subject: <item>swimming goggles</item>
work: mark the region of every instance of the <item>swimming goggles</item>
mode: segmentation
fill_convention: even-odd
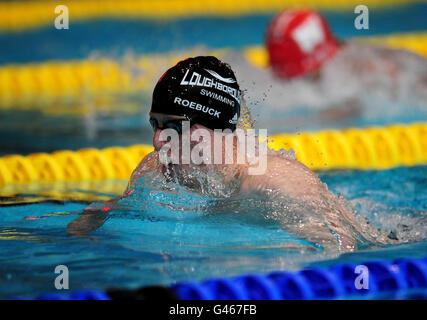
[[[171,129],[175,130],[178,134],[182,134],[183,129],[182,124],[183,121],[187,121],[191,121],[187,116],[186,119],[169,120],[169,121],[164,122],[162,127],[160,127],[158,122],[155,118],[150,118],[149,120],[154,132],[156,132],[159,128],[160,130],[167,129]],[[193,125],[193,124],[194,123],[190,122],[190,127]]]

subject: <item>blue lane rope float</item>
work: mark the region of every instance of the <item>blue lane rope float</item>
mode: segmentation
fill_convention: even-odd
[[[288,272],[277,272],[266,275],[253,275],[224,279],[212,279],[201,283],[189,282],[177,284],[172,287],[181,300],[232,300],[259,299],[266,300],[289,299],[332,299],[353,297],[358,298],[368,295],[372,297],[383,295],[388,297],[407,298],[411,297],[410,292],[416,290],[425,289],[420,295],[427,299],[427,258],[423,259],[400,259],[393,262],[378,261],[368,262],[363,264],[369,270],[368,283],[368,289],[356,288],[355,282],[359,274],[355,272],[357,264],[343,264],[334,266],[328,269],[324,268],[314,268],[302,270],[296,273]]]
[[[332,299],[354,297],[358,298],[368,295],[374,297],[379,295],[398,298],[411,297],[409,292],[424,289],[422,296],[427,299],[427,258],[422,259],[400,259],[393,262],[375,261],[363,263],[369,271],[368,281],[368,289],[357,289],[355,283],[359,274],[355,272],[357,264],[342,264],[326,268],[315,268],[305,269],[295,273],[291,272],[277,272],[266,275],[253,275],[224,279],[213,279],[200,283],[189,282],[177,284],[172,287],[180,299],[187,300],[192,299],[237,300],[244,299]]]
[[[153,299],[208,300],[294,300],[321,299],[366,298],[427,299],[427,257],[420,259],[410,259],[404,258],[391,261],[371,261],[360,264],[366,267],[369,272],[368,279],[368,288],[357,289],[355,284],[359,275],[355,271],[358,264],[350,263],[339,264],[328,268],[323,267],[304,269],[297,272],[278,271],[266,275],[256,274],[233,277],[213,279],[202,282],[183,282],[168,287],[146,287],[136,290],[81,290],[70,293],[55,292],[43,294],[33,298],[37,300],[82,300]]]

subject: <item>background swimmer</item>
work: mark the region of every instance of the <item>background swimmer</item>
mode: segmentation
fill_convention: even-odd
[[[414,53],[402,50],[396,50],[354,41],[339,41],[332,34],[325,19],[319,14],[311,10],[285,10],[276,16],[271,22],[266,31],[266,49],[270,66],[264,69],[253,67],[240,52],[229,53],[223,60],[233,65],[238,78],[242,79],[241,88],[248,91],[247,99],[252,112],[256,116],[257,124],[261,127],[277,128],[277,132],[288,130],[294,131],[296,127],[323,125],[344,127],[350,125],[346,122],[362,117],[381,122],[386,118],[393,119],[402,115],[402,104],[408,107],[405,116],[410,110],[427,111],[425,103],[427,96],[427,61]],[[256,78],[256,82],[248,81]],[[384,114],[384,106],[388,107]],[[276,123],[279,118],[282,123]]]
[[[366,240],[377,243],[390,243],[391,241],[374,230],[365,233],[349,212],[326,187],[315,174],[288,153],[270,152],[266,155],[268,165],[265,173],[261,175],[249,175],[250,163],[240,164],[193,164],[166,164],[159,162],[159,153],[170,141],[159,139],[164,129],[173,129],[180,137],[180,144],[183,133],[182,121],[190,120],[190,135],[199,130],[203,130],[213,137],[214,129],[229,129],[231,136],[236,129],[238,123],[232,119],[240,116],[240,95],[235,93],[240,91],[235,75],[228,65],[211,56],[199,57],[183,60],[170,69],[161,77],[154,90],[150,118],[150,122],[154,130],[153,144],[156,150],[144,158],[132,174],[128,187],[122,198],[138,191],[137,185],[143,178],[156,179],[163,179],[165,188],[170,183],[178,183],[193,192],[224,199],[241,199],[236,203],[241,206],[251,199],[259,199],[272,217],[278,220],[285,229],[327,249],[343,251],[351,251],[357,248],[358,241]],[[107,202],[100,207],[91,207],[78,218],[68,225],[68,234],[80,236],[99,227],[105,220],[109,210],[117,204],[120,199]],[[232,106],[224,100],[211,99],[200,94],[200,90],[207,88],[217,94],[228,94],[227,98],[234,99],[236,103]],[[176,97],[194,102],[193,109],[177,102]],[[197,105],[215,109],[217,114],[204,112],[203,107],[196,109]],[[200,80],[206,76],[210,81]],[[191,152],[198,146],[193,144]],[[190,75],[189,81],[182,81]]]

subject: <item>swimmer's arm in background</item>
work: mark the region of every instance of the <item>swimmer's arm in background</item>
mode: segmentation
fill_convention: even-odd
[[[330,123],[338,121],[341,121],[349,119],[353,119],[360,116],[363,111],[363,107],[359,99],[353,98],[348,99],[333,105],[328,106],[326,109],[319,111],[319,113],[314,115],[314,119],[310,122]],[[307,121],[307,116],[304,120]]]
[[[363,65],[358,65],[358,72],[364,72],[369,76],[365,78],[370,82],[373,78],[368,75],[379,74],[383,77],[372,77],[377,80],[375,83],[369,82],[369,88],[372,89],[377,85],[383,85],[384,80],[388,80],[389,93],[391,97],[399,98],[402,93],[409,94],[413,97],[421,99],[422,102],[427,96],[427,59],[418,53],[404,49],[390,48],[382,46],[371,46],[374,57],[366,61]]]

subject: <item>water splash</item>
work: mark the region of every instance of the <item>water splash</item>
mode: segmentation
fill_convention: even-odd
[[[131,184],[132,195],[122,198],[118,203],[118,209],[123,210],[151,212],[151,215],[172,218],[188,218],[207,215],[228,213],[239,214],[261,218],[262,223],[275,222],[282,228],[296,236],[307,240],[311,243],[322,247],[330,251],[350,251],[355,249],[358,244],[377,244],[381,245],[393,243],[393,239],[383,232],[371,227],[366,220],[355,219],[351,213],[351,204],[341,195],[338,200],[328,189],[325,184],[321,184],[315,175],[307,174],[303,183],[308,191],[304,198],[294,198],[272,190],[260,193],[255,192],[248,194],[240,192],[240,182],[239,177],[230,180],[225,178],[223,173],[214,166],[205,167],[189,165],[171,167],[163,174],[159,172],[146,172],[136,181]],[[292,151],[271,151],[290,161],[296,157]],[[316,197],[311,196],[309,192],[316,192]],[[283,173],[277,172],[273,174],[280,176]],[[275,177],[264,177],[270,179]]]
[[[395,121],[413,121],[427,118],[427,111],[425,103],[427,96],[427,61],[413,53],[401,50],[394,50],[348,42],[336,57],[325,64],[322,68],[322,77],[316,80],[308,76],[286,81],[275,78],[269,68],[259,69],[250,64],[241,52],[229,52],[223,59],[232,65],[243,90],[251,94],[246,95],[248,106],[253,114],[257,114],[257,128],[268,128],[270,133],[278,133],[295,130],[296,126],[308,130],[334,127],[337,128],[370,124],[383,124]]]

